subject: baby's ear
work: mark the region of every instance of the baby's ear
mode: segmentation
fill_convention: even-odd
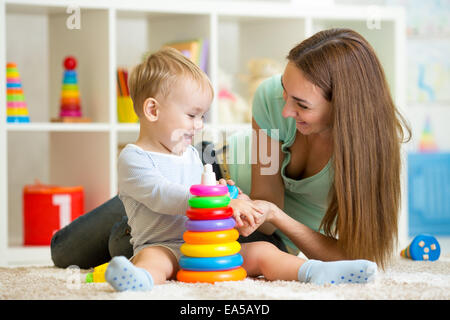
[[[153,98],[148,98],[144,101],[143,106],[143,113],[146,118],[150,121],[152,121],[152,122],[157,120],[159,116],[159,111],[157,105],[157,101]]]

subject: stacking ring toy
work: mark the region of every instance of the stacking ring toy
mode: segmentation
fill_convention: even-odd
[[[233,215],[233,211],[232,207],[227,206],[229,207],[219,208],[190,208],[186,211],[186,215],[189,219],[194,220],[210,220],[223,219],[231,217]]]
[[[229,206],[228,205],[230,201],[230,198],[227,194],[223,196],[199,197],[193,197],[189,199],[189,206],[195,208],[216,208]]]
[[[190,231],[197,231],[201,232],[210,231],[216,231],[229,229],[234,228],[234,227],[236,223],[234,219],[232,218],[226,218],[228,219],[208,220],[190,220],[188,219],[185,224],[186,229]]]
[[[238,267],[243,264],[243,258],[239,253],[234,255],[225,256],[217,257],[205,257],[201,258],[197,257],[193,257],[181,256],[179,262],[181,269],[189,270],[194,271],[216,271],[233,269]]]
[[[239,233],[235,228],[226,230],[209,232],[202,232],[184,231],[183,238],[186,243],[193,244],[212,244],[221,243],[232,242],[237,240],[239,236]]]
[[[184,255],[192,257],[215,257],[235,254],[239,252],[242,246],[236,241],[231,242],[215,244],[191,244],[185,243],[181,245],[180,250]]]
[[[190,188],[190,193],[196,196],[202,196],[200,197],[211,196],[221,196],[226,195],[229,191],[226,185],[218,184],[213,186],[197,184],[198,185],[192,185]]]
[[[182,269],[178,271],[177,276],[177,280],[179,281],[192,283],[199,282],[203,282],[212,283],[220,281],[236,281],[243,280],[247,277],[247,272],[241,267],[239,267],[234,269],[222,271],[188,271]]]

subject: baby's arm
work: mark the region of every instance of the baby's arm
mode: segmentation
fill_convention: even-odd
[[[137,201],[142,203],[154,212],[173,215],[184,215],[188,207],[189,191],[189,187],[181,184],[175,183],[164,177],[155,165],[149,160],[147,155],[135,151],[120,155],[118,163],[118,170],[119,192],[124,195],[131,197]]]

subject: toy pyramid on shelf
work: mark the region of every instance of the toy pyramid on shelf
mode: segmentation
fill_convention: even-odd
[[[82,113],[80,95],[78,84],[76,67],[77,65],[77,61],[73,56],[69,56],[64,59],[63,65],[64,67],[63,80],[61,94],[60,107],[59,118],[51,120],[54,122],[91,122],[90,118],[83,117]]]
[[[6,68],[6,73],[7,79],[6,83],[7,89],[7,123],[26,123],[30,122],[28,111],[24,96],[20,75],[18,71],[17,64],[12,62],[8,62]]]
[[[437,152],[438,148],[436,143],[431,129],[431,125],[429,117],[426,120],[424,129],[421,136],[419,144],[419,152],[427,153],[432,152]]]

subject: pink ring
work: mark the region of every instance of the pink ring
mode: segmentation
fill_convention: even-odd
[[[20,84],[21,82],[20,77],[7,77],[7,83],[18,83]]]
[[[81,117],[81,112],[78,110],[61,110],[60,113],[60,117]]]
[[[198,185],[192,185],[190,188],[190,193],[196,196],[222,196],[228,194],[228,189],[226,185],[218,184],[213,186],[197,184]]]
[[[26,103],[23,101],[17,102],[19,101],[9,101],[11,102],[7,102],[7,108],[22,108],[26,107]]]

